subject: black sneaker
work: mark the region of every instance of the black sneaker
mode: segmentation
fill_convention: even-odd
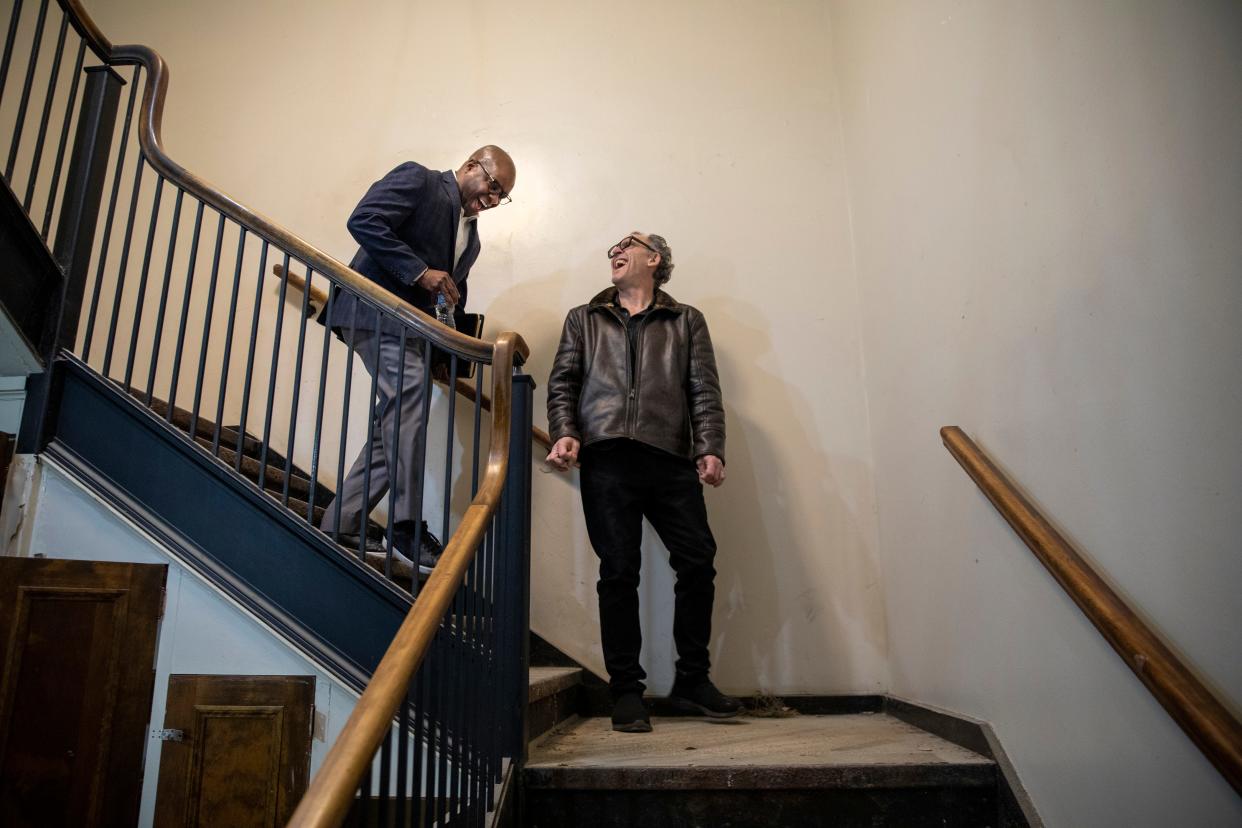
[[[419,540],[418,561],[419,572],[423,575],[429,575],[438,562],[443,551],[443,547],[439,539],[432,533],[424,520]]]
[[[723,694],[709,680],[705,678],[692,685],[686,685],[675,682],[669,698],[670,705],[680,712],[690,715],[702,715],[713,718],[730,718],[742,713],[742,705],[738,700]]]
[[[621,694],[615,701],[611,719],[612,723],[612,730],[630,733],[651,732],[652,728],[649,716],[640,694],[635,692]]]

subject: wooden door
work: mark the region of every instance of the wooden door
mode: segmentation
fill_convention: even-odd
[[[274,828],[285,825],[308,785],[315,678],[311,676],[252,676],[176,675],[170,676],[164,728],[175,739],[162,743],[156,806],[156,826],[229,826],[233,828]]]
[[[129,826],[137,823],[142,781],[142,766],[153,684],[156,637],[167,567],[161,565],[0,557],[0,801],[0,826]]]

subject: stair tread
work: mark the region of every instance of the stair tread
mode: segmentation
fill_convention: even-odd
[[[527,773],[528,784],[545,787],[581,788],[682,789],[727,784],[730,788],[859,787],[942,784],[969,786],[995,784],[995,762],[889,715],[877,713],[776,718],[739,717],[727,720],[654,717],[652,734],[613,733],[609,718],[588,718],[570,722],[532,747]]]
[[[575,667],[533,666],[529,668],[529,681],[528,700],[530,704],[568,688],[581,684],[583,669]]]

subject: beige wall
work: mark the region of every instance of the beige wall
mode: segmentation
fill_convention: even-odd
[[[1242,702],[1242,562],[1237,532],[1242,472],[1242,395],[1239,391],[1242,236],[1242,8],[1235,3],[859,2],[833,4],[833,48],[840,74],[865,340],[894,693],[991,720],[1050,826],[1221,825],[1242,823],[1242,804],[998,517],[939,443],[938,427],[959,424],[1006,468],[1116,585],[1235,707]]]
[[[482,217],[484,251],[472,280],[471,307],[488,313],[488,330],[518,329],[532,346],[540,422],[544,383],[564,313],[608,283],[603,249],[632,228],[666,234],[679,264],[669,292],[705,311],[717,344],[729,426],[729,481],[706,497],[720,548],[713,652],[721,685],[736,692],[874,692],[886,687],[884,622],[843,159],[825,12],[815,1],[729,6],[713,3],[370,3],[321,2],[300,4],[100,2],[89,4],[102,28],[117,42],[141,41],[159,49],[173,69],[163,137],[173,157],[233,195],[346,261],[354,249],[343,220],[370,182],[406,158],[441,168],[457,165],[473,147],[492,140],[510,149],[520,166],[514,204]],[[582,524],[575,479],[535,473],[533,626],[554,642],[598,669],[593,557]],[[652,538],[643,591],[649,668],[657,691],[671,680],[671,584],[662,547]]]

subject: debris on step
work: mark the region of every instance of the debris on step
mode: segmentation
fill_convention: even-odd
[[[745,702],[745,715],[757,718],[787,718],[799,716],[799,712],[788,706],[779,698],[771,695],[759,693]]]

